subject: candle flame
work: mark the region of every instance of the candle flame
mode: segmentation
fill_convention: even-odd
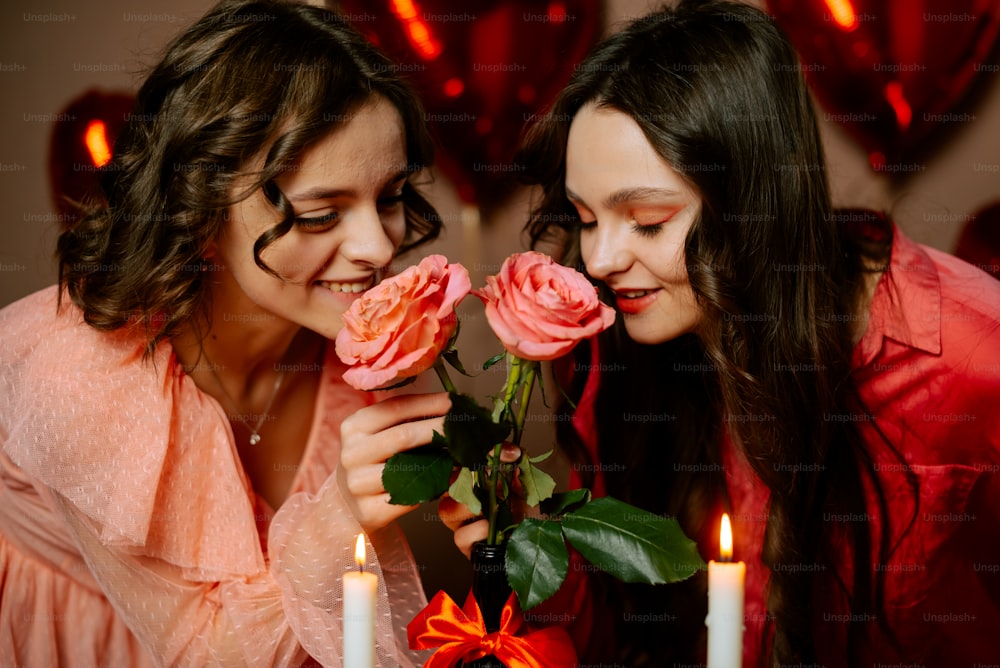
[[[723,513],[720,534],[720,557],[722,561],[731,561],[733,553],[733,539],[730,519],[727,513]]]
[[[359,568],[363,570],[366,560],[366,549],[363,532],[357,536],[355,548],[355,560]]]

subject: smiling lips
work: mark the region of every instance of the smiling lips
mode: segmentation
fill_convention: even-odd
[[[645,309],[655,301],[660,290],[659,289],[645,290],[625,289],[625,290],[615,290],[616,302],[619,310],[625,313],[633,314],[638,313]]]
[[[343,293],[354,294],[362,292],[371,287],[375,282],[375,276],[369,276],[365,281],[357,282],[317,281],[319,285],[335,293]]]

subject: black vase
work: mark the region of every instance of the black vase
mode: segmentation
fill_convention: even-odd
[[[488,545],[484,540],[473,545],[471,557],[473,572],[472,590],[481,612],[487,632],[492,633],[499,630],[502,610],[511,593],[511,588],[507,579],[505,560],[506,544]],[[489,655],[473,662],[459,662],[458,666],[470,668],[507,668],[496,657]]]

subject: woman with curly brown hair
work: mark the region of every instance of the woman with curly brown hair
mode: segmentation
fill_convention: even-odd
[[[745,4],[691,1],[638,19],[604,41],[582,64],[543,120],[530,130],[520,159],[543,196],[528,227],[537,248],[553,249],[565,264],[582,266],[620,313],[615,327],[569,361],[576,412],[564,405],[559,439],[574,457],[577,482],[660,514],[675,516],[706,559],[717,559],[721,513],[732,515],[736,558],[747,563],[744,666],[974,665],[996,658],[995,632],[1000,615],[1000,283],[970,265],[911,241],[879,215],[832,209],[818,127],[796,53],[768,15]],[[586,577],[591,602],[576,621],[582,661],[666,667],[705,661],[706,576],[702,573],[683,583],[661,587],[626,585],[593,574]],[[455,540],[464,548],[482,533],[481,526],[458,527]]]
[[[405,648],[404,623],[425,603],[413,560],[393,520],[409,508],[388,505],[379,479],[380,466],[394,450],[427,443],[450,405],[446,395],[400,396],[373,406],[371,396],[347,387],[331,343],[351,302],[380,279],[398,254],[438,235],[440,220],[410,181],[433,159],[421,105],[390,62],[332,12],[299,3],[252,1],[223,2],[177,38],[146,79],[103,181],[106,204],[94,207],[58,240],[59,283],[0,311],[0,662],[4,665],[256,665],[340,664],[343,649],[341,577],[353,564],[354,538],[364,530],[370,538],[368,567],[378,573],[377,665],[413,665],[417,660]]]

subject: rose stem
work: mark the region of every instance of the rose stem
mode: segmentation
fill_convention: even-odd
[[[445,390],[450,393],[456,393],[456,389],[447,371],[441,358],[439,357],[434,363],[433,367],[437,375]]]
[[[503,443],[502,442],[495,445],[491,461],[490,482],[488,486],[489,502],[489,519],[487,544],[496,545],[499,541],[496,532],[496,524],[498,508],[496,489],[499,481],[500,461]],[[494,415],[494,422],[503,414],[503,409],[509,407],[517,388],[521,370],[521,360],[508,352],[507,356],[508,372],[503,402],[495,404]],[[515,437],[517,435],[515,426]]]
[[[513,444],[519,446],[521,438],[528,405],[533,388],[537,363],[524,364],[527,369],[517,416],[515,421],[512,439]],[[490,520],[488,534],[488,544],[493,545],[499,542],[499,537],[494,535],[498,506],[496,499],[496,488],[499,481],[499,472],[502,466],[500,460],[502,444],[498,444],[494,450],[493,459],[494,465],[491,471],[491,483],[489,488],[490,498]],[[514,393],[523,361],[518,358],[514,358],[517,362],[517,372],[514,384],[508,384],[508,391],[505,396],[505,404],[508,404]]]
[[[537,363],[528,363],[525,375],[518,413],[514,427],[513,443],[519,446],[523,432],[524,424],[534,384],[537,367]]]

